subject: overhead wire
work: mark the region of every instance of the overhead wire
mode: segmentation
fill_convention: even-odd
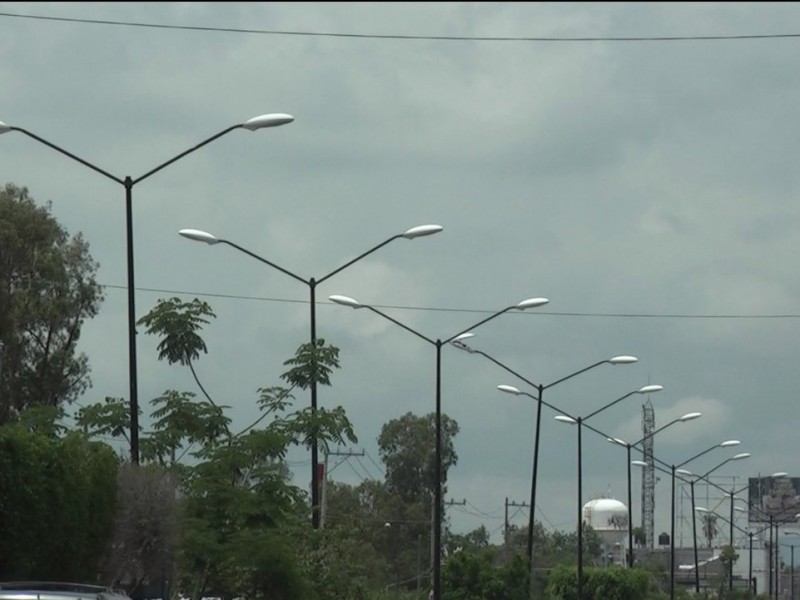
[[[752,314],[719,314],[701,313],[697,314],[681,313],[638,313],[616,312],[603,313],[599,312],[573,312],[539,310],[530,313],[524,312],[514,314],[569,317],[608,318],[686,319],[800,319],[800,313]],[[239,295],[208,292],[195,292],[158,288],[137,287],[136,290],[142,292],[169,294],[183,296],[218,298],[266,302],[308,304],[309,300],[277,298]],[[399,305],[371,304],[374,308],[415,311],[464,313],[479,314],[490,314],[496,311],[485,309]],[[126,290],[127,286],[107,284],[99,284],[104,288]],[[333,305],[336,303],[316,300],[317,305]]]
[[[552,43],[599,42],[669,42],[692,41],[722,41],[799,38],[800,33],[751,34],[705,35],[635,36],[453,36],[406,34],[370,34],[312,31],[260,29],[223,27],[178,25],[102,19],[92,19],[0,12],[1,17],[84,24],[174,30],[298,37],[318,37],[383,40],[426,41],[491,42],[529,42]]]

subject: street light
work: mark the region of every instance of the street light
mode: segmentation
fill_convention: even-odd
[[[791,555],[790,576],[790,599],[793,600],[795,599],[794,568],[794,552],[795,544],[790,544]],[[789,536],[800,536],[800,532],[792,531],[788,531],[783,534]]]
[[[139,464],[138,385],[136,347],[136,323],[134,271],[133,224],[132,200],[133,186],[189,154],[230,132],[237,129],[245,129],[251,131],[288,124],[294,121],[294,117],[287,114],[277,113],[258,116],[247,121],[227,128],[189,149],[164,162],[137,178],[116,176],[49,141],[22,128],[5,124],[0,120],[0,134],[17,131],[49,147],[123,186],[125,190],[126,206],[127,268],[128,337],[129,351],[130,453],[132,463]]]
[[[607,438],[609,442],[626,447],[627,453],[627,491],[628,513],[628,543],[627,566],[632,568],[634,561],[632,527],[632,499],[631,468],[632,464],[631,457],[631,448],[637,446],[658,433],[677,423],[685,422],[696,419],[703,415],[699,412],[689,412],[655,430],[635,443],[631,444],[619,438]]]
[[[577,530],[578,540],[578,546],[577,553],[578,557],[577,574],[577,600],[582,600],[583,576],[583,530],[582,503],[582,459],[581,432],[583,422],[623,400],[635,394],[647,394],[664,390],[662,385],[647,385],[629,393],[603,406],[584,417],[573,417],[565,415],[559,415],[553,418],[560,422],[577,426],[577,454],[578,520]]]
[[[786,512],[781,510],[778,514],[778,521],[774,519],[775,513],[771,511],[767,512],[763,510],[763,507],[755,507],[748,502],[748,509],[752,510],[755,509],[761,513],[760,517],[768,517],[770,537],[769,544],[770,550],[769,561],[768,596],[772,596],[772,573],[774,565],[777,575],[778,563],[778,557],[776,552],[774,562],[772,557],[774,550],[772,543],[772,531],[774,522],[776,533],[776,537],[781,518]],[[759,489],[763,479],[772,479],[786,477],[789,473],[781,471],[773,474],[765,478],[759,477],[758,481]],[[730,492],[732,501],[735,495],[742,491],[748,490],[752,484],[750,484],[738,490]],[[745,509],[738,507],[734,507],[735,510],[745,512]],[[777,594],[777,580],[776,582],[776,596]],[[795,515],[795,521],[799,516]]]
[[[704,480],[710,483],[709,476],[714,472],[729,462],[736,460],[741,460],[749,457],[750,453],[739,453],[719,464],[702,475],[696,476],[688,470],[683,469],[679,469],[675,472],[693,477],[690,481],[693,527],[693,540],[695,567],[697,567],[698,561],[697,544],[696,533],[695,510],[701,510],[701,507],[696,507],[695,502],[694,485],[696,480]],[[734,509],[733,492],[731,492],[730,499],[729,538],[730,545],[732,550],[734,546],[733,532],[734,524]],[[733,561],[730,560],[728,578],[729,576],[729,590],[733,589]],[[696,575],[695,584],[696,592],[699,593],[699,575],[696,568]]]
[[[402,238],[410,240],[435,234],[442,231],[443,227],[436,225],[422,225],[409,229],[403,233],[394,235],[319,279],[302,277],[228,240],[219,238],[207,232],[194,229],[183,229],[179,231],[180,235],[194,241],[203,242],[210,245],[226,244],[287,275],[309,287],[310,299],[310,336],[312,352],[316,352],[317,348],[316,325],[316,286],[330,278],[334,275],[393,241]],[[312,432],[311,443],[311,458],[312,468],[311,489],[312,523],[314,529],[319,528],[319,497],[318,466],[318,447],[316,434]],[[317,378],[315,372],[310,383],[312,422],[316,415],[317,407]]]
[[[537,484],[541,412],[541,408],[543,403],[557,411],[559,410],[543,402],[542,398],[545,390],[594,368],[605,364],[616,365],[632,364],[639,361],[636,357],[625,355],[616,356],[595,363],[546,385],[538,384],[532,382],[485,352],[473,348],[462,341],[456,341],[453,345],[472,354],[479,354],[531,386],[537,390],[537,396],[521,392],[518,388],[507,385],[497,385],[498,390],[515,395],[525,395],[537,401],[536,422],[534,436],[533,461],[531,484],[530,505],[527,538],[527,554],[529,577],[529,596],[532,591],[534,570],[533,565],[533,540]]]
[[[441,523],[442,519],[441,492],[442,442],[441,419],[441,350],[444,345],[465,340],[475,335],[469,331],[511,310],[522,310],[543,306],[550,301],[545,298],[529,298],[499,311],[454,335],[442,340],[441,338],[434,340],[428,337],[370,305],[361,303],[351,297],[339,295],[333,295],[328,298],[338,304],[356,309],[365,308],[389,321],[434,346],[436,351],[435,421],[435,454],[434,489],[433,582],[433,600],[441,600]]]
[[[670,600],[673,600],[675,596],[675,503],[675,483],[677,470],[700,457],[717,448],[721,447],[725,448],[740,445],[740,440],[727,440],[712,446],[677,465],[670,465],[671,481],[671,521],[670,544],[670,561],[669,565],[670,573]],[[645,461],[632,461],[632,464],[639,466],[650,466]]]

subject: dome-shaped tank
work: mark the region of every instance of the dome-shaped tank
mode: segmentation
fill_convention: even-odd
[[[609,498],[599,498],[588,501],[583,508],[583,520],[595,530],[605,542],[612,545],[624,541],[628,531],[628,510],[625,504],[615,499]]]

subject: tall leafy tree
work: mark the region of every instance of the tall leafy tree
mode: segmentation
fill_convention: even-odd
[[[388,489],[408,502],[429,500],[434,496],[435,470],[435,417],[433,413],[423,416],[408,413],[384,424],[378,439],[379,451],[382,460],[386,467],[386,483]],[[449,468],[457,464],[458,458],[453,441],[459,430],[458,424],[446,415],[442,415],[442,451],[441,482],[445,489]]]
[[[285,455],[291,445],[307,445],[314,437],[324,446],[357,441],[343,408],[320,409],[313,416],[307,407],[293,410],[293,388],[305,388],[313,378],[320,385],[330,385],[330,374],[338,365],[338,350],[321,340],[313,347],[304,343],[285,364],[289,369],[280,377],[292,387],[275,386],[259,388],[257,402],[262,414],[255,422],[236,432],[226,412],[230,407],[213,399],[200,380],[196,362],[208,350],[200,332],[215,316],[209,305],[197,299],[187,302],[173,298],[160,301],[140,322],[149,334],[157,335],[159,359],[190,368],[201,394],[170,389],[151,401],[153,429],[142,437],[142,466],[156,465],[176,475],[180,492],[180,527],[174,579],[180,592],[194,599],[206,596],[263,598],[335,598],[323,587],[334,579],[309,577],[324,572],[327,561],[338,553],[318,542],[308,523],[308,504],[305,492],[291,483]],[[155,583],[168,568],[152,572],[156,564],[171,556],[170,548],[164,547],[165,532],[171,532],[170,511],[159,519],[159,509],[169,508],[169,502],[160,501],[149,510],[134,499],[120,498],[131,518],[149,524],[144,528],[122,530],[117,546],[133,549],[133,555],[122,555],[110,564],[129,564],[127,575],[142,583]],[[105,402],[78,411],[78,423],[89,432],[107,435],[125,435],[124,401],[108,397]],[[153,561],[138,552],[141,548],[154,555]]]
[[[101,442],[90,442],[82,433],[72,432],[62,437],[53,436],[51,432],[34,429],[15,423],[0,427],[0,580],[95,581],[113,527],[118,462],[113,449]]]
[[[705,513],[701,516],[702,532],[707,542],[708,548],[711,548],[714,540],[719,532],[718,528],[716,515],[712,513]]]
[[[83,321],[96,315],[103,298],[102,290],[94,278],[99,265],[90,257],[89,246],[80,233],[71,236],[52,215],[50,202],[43,206],[36,204],[26,188],[7,183],[0,191],[0,343],[0,424],[16,418],[25,408],[32,406],[59,406],[74,400],[91,385],[87,356],[76,351]]]

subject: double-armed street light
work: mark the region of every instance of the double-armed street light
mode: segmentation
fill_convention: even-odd
[[[133,224],[132,198],[134,186],[182,158],[230,132],[239,129],[245,129],[251,131],[288,124],[295,120],[293,116],[281,113],[258,116],[225,129],[187,150],[162,163],[139,177],[133,178],[129,176],[119,177],[72,153],[48,140],[20,127],[9,125],[0,121],[0,134],[16,131],[49,147],[113,181],[123,186],[125,191],[126,216],[128,329],[129,356],[130,454],[132,463],[139,464],[139,427],[138,418],[139,414],[136,345],[136,323],[134,271]]]
[[[632,448],[641,444],[674,424],[686,422],[696,419],[703,415],[699,412],[691,412],[685,414],[678,418],[671,421],[632,444],[625,441],[620,438],[607,438],[609,442],[625,447],[627,451],[627,491],[628,513],[628,550],[626,563],[628,567],[632,567],[634,562],[633,547],[632,522],[632,499],[631,468],[632,464],[631,455]]]
[[[578,600],[583,600],[583,533],[582,488],[582,452],[581,431],[584,422],[631,396],[638,394],[649,394],[664,390],[662,385],[647,385],[622,396],[583,417],[574,417],[562,414],[554,417],[556,421],[572,425],[577,425],[577,495],[578,502],[577,545],[577,596]]]
[[[225,244],[277,270],[302,283],[308,287],[310,296],[310,344],[312,352],[316,352],[318,344],[316,333],[316,286],[393,241],[399,239],[407,239],[411,240],[435,234],[443,230],[442,226],[429,224],[415,227],[404,232],[392,236],[336,269],[321,277],[315,279],[302,277],[280,266],[229,240],[219,238],[207,232],[194,229],[183,229],[179,231],[180,235],[191,240],[203,242],[210,245]],[[312,466],[311,489],[312,521],[313,528],[318,529],[320,522],[320,504],[318,468],[318,443],[316,434],[312,432],[311,441],[311,462]],[[310,379],[309,385],[310,389],[312,421],[316,414],[318,404],[317,399],[317,373],[315,372]]]
[[[471,354],[481,355],[535,389],[538,394],[534,395],[523,392],[514,386],[506,385],[498,385],[497,389],[503,392],[519,396],[528,396],[537,402],[534,437],[529,520],[528,518],[527,545],[527,554],[529,577],[529,593],[532,593],[534,568],[533,555],[534,522],[536,502],[541,414],[541,409],[543,404],[558,412],[559,410],[543,401],[544,391],[597,367],[607,364],[614,365],[624,365],[639,362],[636,357],[625,355],[615,356],[611,358],[597,362],[548,384],[536,384],[510,368],[485,352],[473,348],[462,341],[454,341],[453,345]]]
[[[364,308],[378,315],[435,347],[436,376],[435,391],[435,454],[434,477],[434,521],[433,544],[433,600],[441,600],[441,534],[442,512],[442,438],[441,415],[441,350],[443,346],[464,340],[474,336],[472,330],[505,313],[514,310],[523,310],[543,306],[550,301],[546,298],[530,298],[496,312],[488,317],[452,336],[442,339],[432,339],[370,305],[361,303],[351,297],[339,295],[333,295],[328,298],[338,304],[356,309]]]
[[[697,476],[688,470],[682,469],[677,469],[676,472],[682,475],[691,477],[690,484],[692,511],[693,537],[695,572],[695,590],[699,594],[699,577],[696,527],[695,510],[701,510],[701,507],[696,507],[695,502],[694,485],[696,481],[701,480],[711,483],[709,479],[711,474],[723,466],[732,461],[736,461],[748,458],[750,453],[739,453],[725,460],[702,475]],[[734,510],[733,493],[730,498],[729,540],[732,549],[734,545],[733,533],[734,523]],[[729,567],[729,589],[732,589],[733,569],[733,564],[731,560]]]
[[[736,446],[742,443],[738,440],[727,440],[722,442],[715,444],[686,460],[678,464],[669,465],[671,477],[671,520],[670,543],[670,558],[669,565],[670,573],[669,578],[670,600],[673,600],[675,596],[675,509],[675,490],[676,474],[678,470],[691,462],[720,447],[724,448]],[[636,466],[648,467],[649,463],[642,461],[631,461]]]
[[[774,562],[772,556],[773,551],[772,542],[772,531],[774,525],[776,533],[776,544],[777,542],[777,534],[780,522],[789,522],[785,517],[785,509],[780,510],[778,515],[779,519],[775,519],[775,511],[764,511],[762,507],[752,506],[748,500],[748,509],[744,509],[739,507],[734,507],[734,510],[745,512],[751,510],[758,512],[762,518],[768,518],[770,553],[769,564],[768,591],[768,595],[772,597],[773,565],[777,575],[778,569],[779,559],[776,553]],[[787,477],[789,473],[781,471],[772,474],[766,477],[759,477],[757,482],[760,487],[764,479],[771,480]],[[752,482],[747,485],[737,490],[731,490],[730,495],[732,503],[738,493],[748,490],[753,486]],[[793,520],[800,518],[800,515],[794,515]],[[777,577],[775,586],[777,598]]]

